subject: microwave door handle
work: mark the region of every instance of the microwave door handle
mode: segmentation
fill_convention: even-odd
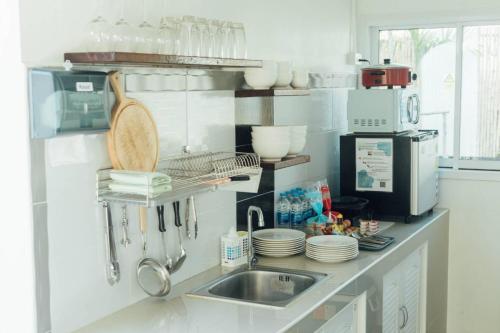
[[[413,95],[413,96],[415,103],[415,117],[411,117],[413,118],[413,124],[418,124],[420,119],[420,111],[421,113],[420,106],[420,100],[418,95],[416,94]]]
[[[413,95],[412,95],[408,97],[407,102],[407,106],[406,111],[407,121],[408,123],[412,123],[413,106]]]

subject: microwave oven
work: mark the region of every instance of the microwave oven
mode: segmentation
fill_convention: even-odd
[[[415,90],[411,89],[360,89],[349,91],[348,100],[348,128],[349,132],[362,133],[395,133],[412,130],[416,129],[419,122],[420,112],[420,102],[419,97]]]
[[[439,187],[438,178],[438,133],[434,130],[394,134],[348,134],[340,137],[340,188],[342,196],[352,196],[364,198],[370,200],[370,206],[376,218],[388,218],[410,222],[412,218],[431,211],[438,202]]]

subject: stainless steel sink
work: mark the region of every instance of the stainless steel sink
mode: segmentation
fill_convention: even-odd
[[[188,295],[222,300],[226,300],[258,304],[277,307],[285,307],[302,293],[327,276],[325,274],[313,272],[263,267],[256,267],[251,269],[246,268],[237,270],[221,277],[187,294]]]

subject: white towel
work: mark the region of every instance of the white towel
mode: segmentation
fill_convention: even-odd
[[[154,186],[171,183],[171,177],[165,174],[157,172],[145,172],[122,170],[111,170],[110,175],[111,179],[117,183],[124,184],[137,185],[150,186]]]
[[[150,197],[154,197],[164,193],[172,190],[172,186],[168,184],[162,184],[155,186],[151,186],[124,184],[123,183],[111,182],[109,185],[110,190],[117,192],[131,194],[146,195]]]

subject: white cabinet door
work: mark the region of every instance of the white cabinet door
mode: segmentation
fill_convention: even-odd
[[[398,333],[404,322],[404,314],[400,311],[401,305],[400,281],[401,273],[400,267],[398,266],[384,276],[383,281],[383,328],[382,333]]]
[[[425,318],[426,266],[427,254],[426,245],[417,250],[405,259],[398,265],[384,276],[383,281],[383,308],[382,315],[383,326],[382,333],[418,333],[425,332]]]
[[[405,333],[417,333],[421,331],[420,328],[421,308],[423,304],[420,296],[423,285],[422,278],[422,257],[420,252],[416,252],[409,256],[405,261],[402,267],[401,278],[401,306],[402,306],[406,316],[406,320],[401,331]]]
[[[315,333],[366,333],[366,294],[365,292],[346,306],[337,314],[320,327]]]

